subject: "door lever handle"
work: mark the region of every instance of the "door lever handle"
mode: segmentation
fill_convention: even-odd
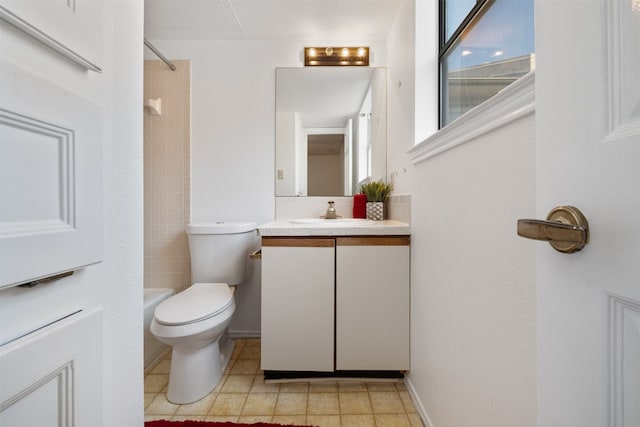
[[[548,241],[553,248],[564,253],[571,253],[579,251],[589,242],[589,226],[586,218],[579,209],[572,206],[558,206],[550,211],[546,221],[533,219],[519,219],[517,223],[517,232],[519,236],[537,240]]]

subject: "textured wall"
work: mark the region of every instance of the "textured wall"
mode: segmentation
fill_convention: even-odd
[[[535,171],[534,116],[529,116],[416,165],[413,171],[412,214],[414,221],[412,228],[412,366],[409,379],[434,427],[456,426],[497,427],[535,426],[536,420],[536,323],[535,244],[516,236],[516,219],[535,214]]]
[[[143,425],[143,354],[142,331],[143,231],[143,120],[142,116],[143,66],[143,1],[107,1],[105,24],[105,65],[103,75],[106,80],[101,97],[105,110],[104,170],[105,180],[105,260],[100,270],[98,303],[105,308],[104,339],[104,426],[130,426]]]

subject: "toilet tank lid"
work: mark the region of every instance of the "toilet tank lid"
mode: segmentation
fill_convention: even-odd
[[[185,230],[187,234],[235,234],[249,232],[256,230],[257,224],[253,222],[203,222],[199,223],[191,223],[185,226]]]

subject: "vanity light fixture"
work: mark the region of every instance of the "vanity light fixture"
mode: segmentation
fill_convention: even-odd
[[[369,47],[305,47],[304,51],[305,55],[305,66],[369,66]]]

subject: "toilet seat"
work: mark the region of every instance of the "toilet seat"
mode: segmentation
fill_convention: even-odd
[[[233,294],[226,283],[195,283],[183,291],[167,299],[158,305],[154,315],[156,322],[162,325],[173,326],[183,325],[202,321],[215,316],[224,311],[233,303]]]

